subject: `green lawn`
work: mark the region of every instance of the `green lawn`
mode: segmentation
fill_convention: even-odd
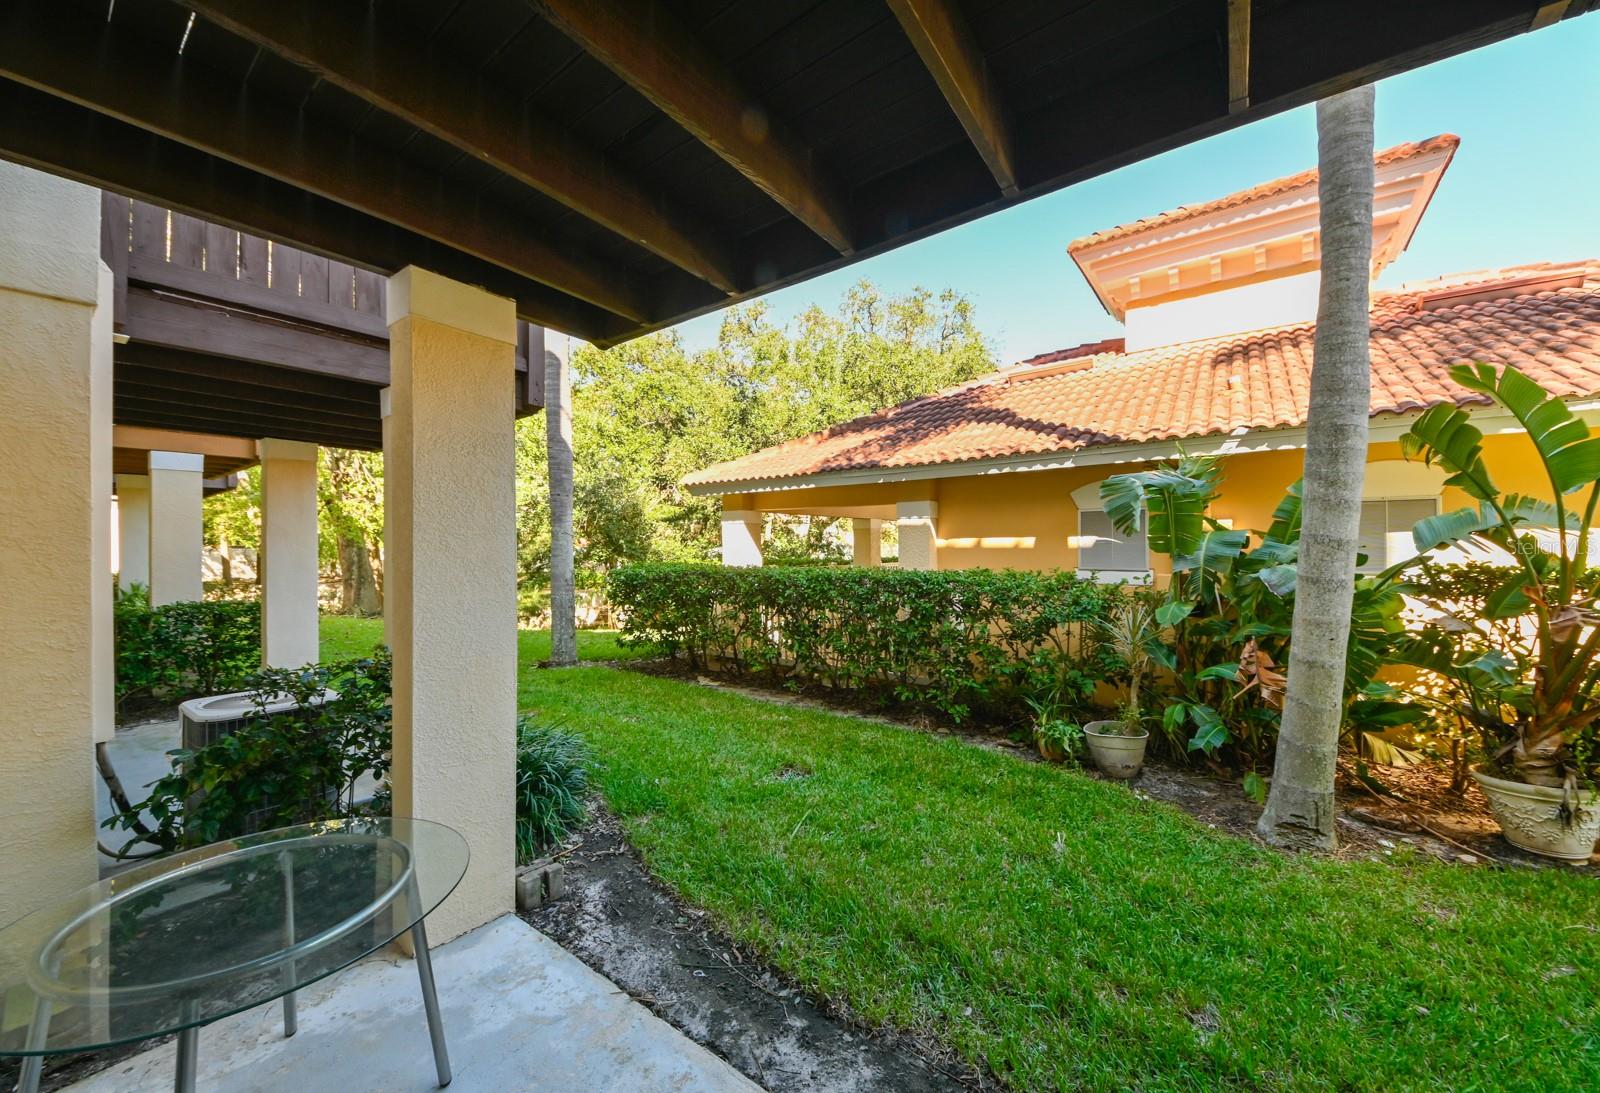
[[[320,655],[324,661],[367,655],[383,638],[383,620],[379,618],[362,618],[332,615],[323,615],[320,622]],[[616,630],[579,630],[578,635],[579,658],[586,660],[611,660],[636,658],[650,655],[650,651],[626,648],[620,644]],[[523,675],[548,658],[550,650],[549,631],[518,630],[519,666]]]
[[[1443,866],[1417,857],[1384,864],[1286,858],[1209,830],[1169,806],[1137,799],[1127,789],[938,737],[607,668],[522,673],[523,704],[586,735],[601,759],[600,786],[654,872],[812,990],[847,1003],[867,1020],[928,1031],[1021,1089],[1113,1088],[1600,1089],[1600,895],[1594,880],[1557,869],[1538,872]]]

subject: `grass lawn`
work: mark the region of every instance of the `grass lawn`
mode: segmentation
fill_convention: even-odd
[[[363,618],[323,614],[320,621],[320,656],[324,660],[364,656],[383,640],[383,620],[379,618]],[[651,655],[649,651],[626,648],[619,643],[616,630],[579,630],[577,640],[580,660],[617,660]],[[519,670],[523,676],[550,656],[550,638],[548,630],[518,630]]]
[[[1016,1089],[1119,1088],[1600,1089],[1600,892],[1592,879],[1555,869],[1538,872],[1445,866],[1416,856],[1391,863],[1289,859],[1208,830],[1168,805],[1138,799],[1126,788],[942,738],[604,667],[523,673],[523,705],[582,732],[598,752],[602,790],[655,873],[809,988],[847,1003],[866,1019],[932,1032],[972,1060],[984,1061]]]

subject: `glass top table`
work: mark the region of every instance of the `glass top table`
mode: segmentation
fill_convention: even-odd
[[[89,1050],[179,1032],[177,1090],[193,1089],[198,1028],[227,1016],[282,997],[286,1037],[295,1033],[294,992],[379,949],[408,932],[412,933],[440,1086],[451,1080],[422,920],[454,890],[468,866],[468,845],[454,829],[428,821],[384,818],[330,821],[275,830],[179,853],[105,879],[0,929],[0,1056],[24,1056],[19,1090],[33,1093],[44,1055]]]

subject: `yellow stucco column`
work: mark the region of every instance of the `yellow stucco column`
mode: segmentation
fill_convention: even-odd
[[[868,567],[880,566],[881,561],[882,521],[877,519],[852,518],[853,565]]]
[[[149,586],[150,485],[148,475],[120,474],[115,476],[117,522],[118,586],[125,591],[135,585]]]
[[[752,510],[724,510],[721,515],[721,559],[723,564],[729,566],[761,566],[763,562],[762,547],[763,525],[763,513]]]
[[[148,456],[150,491],[149,527],[150,602],[153,606],[202,600],[203,596],[202,573],[203,527],[203,454],[152,450]]]
[[[112,284],[110,271],[99,260],[100,196],[97,190],[8,163],[0,163],[0,403],[6,418],[0,429],[0,653],[4,662],[4,701],[0,703],[0,922],[9,922],[96,879],[93,744],[113,732],[113,697],[110,557]]]
[[[934,570],[938,568],[937,524],[938,504],[933,501],[905,501],[897,503],[897,521],[899,545],[899,567],[905,569]]]
[[[267,667],[296,668],[319,660],[318,602],[317,446],[310,443],[277,439],[261,439],[257,445],[260,460],[262,502],[260,572],[263,662]]]
[[[461,831],[470,846],[471,864],[461,885],[427,923],[430,941],[436,945],[513,909],[516,664],[516,601],[514,447],[516,311],[511,301],[410,266],[389,279],[387,305],[391,343],[390,412],[384,436],[387,514],[386,611],[394,658],[393,814],[438,821]]]

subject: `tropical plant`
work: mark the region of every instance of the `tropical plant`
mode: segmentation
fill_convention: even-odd
[[[1484,457],[1483,436],[1466,411],[1452,404],[1437,405],[1421,415],[1401,441],[1403,453],[1449,471],[1446,483],[1464,492],[1478,504],[1429,518],[1414,527],[1414,543],[1422,552],[1475,541],[1504,551],[1511,559],[1499,583],[1482,598],[1481,619],[1463,618],[1443,605],[1438,620],[1404,650],[1410,663],[1432,670],[1451,683],[1455,712],[1491,740],[1490,759],[1503,775],[1529,784],[1563,788],[1572,815],[1576,815],[1577,787],[1598,781],[1596,723],[1600,716],[1600,636],[1599,577],[1588,565],[1589,543],[1600,495],[1600,441],[1565,404],[1515,368],[1476,363],[1454,366],[1450,375],[1458,385],[1492,399],[1511,414],[1525,430],[1549,484],[1552,500],[1504,492],[1492,479]]]
[[[1130,598],[1115,605],[1109,615],[1099,623],[1099,630],[1110,652],[1122,663],[1128,674],[1128,695],[1118,712],[1123,731],[1129,735],[1141,735],[1143,722],[1141,690],[1156,653],[1162,629],[1157,608],[1141,598]]]
[[[528,861],[563,838],[584,819],[590,755],[586,742],[571,732],[537,723],[527,714],[518,718],[516,730],[516,842],[519,861]]]

